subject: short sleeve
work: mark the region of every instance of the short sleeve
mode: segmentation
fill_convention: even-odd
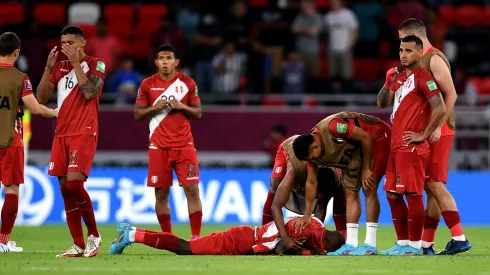
[[[428,72],[424,72],[424,73],[419,80],[417,84],[418,85],[417,90],[421,93],[422,93],[424,97],[428,100],[435,95],[440,93],[440,91],[434,79]]]
[[[343,119],[338,118],[336,119],[332,119],[329,124],[329,130],[332,135],[339,138],[348,139],[351,137],[353,131],[355,126],[352,124],[343,120]]]
[[[28,76],[26,75],[24,78],[21,93],[21,97],[24,97],[33,94],[33,90],[31,82]]]
[[[199,92],[198,91],[198,87],[194,80],[192,78],[188,78],[186,85],[188,86],[189,92],[188,90],[189,94],[188,103],[191,104],[193,103],[200,102]]]
[[[49,81],[56,86],[58,83],[61,77],[59,75],[60,70],[58,69],[60,62],[57,62],[53,67],[51,70],[49,78]]]
[[[106,77],[106,66],[103,60],[101,59],[95,59],[91,62],[90,67],[90,75],[95,75],[100,77],[104,80]]]
[[[145,80],[140,84],[138,91],[136,101],[136,103],[139,103],[149,107],[150,103],[148,88],[147,83]]]
[[[349,28],[352,30],[357,30],[358,28],[358,22],[356,16],[353,12],[349,10],[347,14],[348,14],[348,20]]]

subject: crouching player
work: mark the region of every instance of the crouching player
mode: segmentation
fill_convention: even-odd
[[[320,220],[313,218],[306,228],[300,232],[295,232],[294,223],[298,218],[290,218],[285,221],[287,230],[290,235],[301,242],[301,248],[297,250],[285,250],[281,240],[280,234],[274,222],[258,227],[242,226],[231,227],[226,232],[216,232],[209,235],[188,241],[166,232],[157,232],[133,227],[128,224],[120,224],[118,228],[118,237],[113,241],[110,251],[110,255],[122,254],[125,247],[134,243],[141,243],[151,247],[172,252],[178,255],[241,255],[280,254],[303,255],[323,255],[327,252],[336,250],[345,243],[344,238],[341,233],[334,231],[330,231],[325,228]]]

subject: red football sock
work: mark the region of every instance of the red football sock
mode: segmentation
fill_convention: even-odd
[[[154,231],[140,228],[136,228],[136,232],[145,233],[159,233],[158,231]]]
[[[2,209],[1,214],[1,218],[2,222],[0,232],[0,243],[7,244],[15,222],[18,209],[18,195],[10,193],[5,193],[5,200]]]
[[[91,199],[84,187],[84,181],[67,181],[67,187],[70,192],[71,196],[75,199],[78,205],[78,208],[81,215],[87,228],[87,235],[93,235],[98,238],[99,234],[95,218],[95,216]]]
[[[68,191],[67,186],[61,187],[61,192],[64,202],[66,217],[67,224],[74,243],[81,248],[85,248],[85,245],[82,224],[81,219],[81,215],[76,202],[72,197]]]
[[[200,235],[202,223],[202,215],[203,217],[202,211],[196,211],[196,212],[189,214],[190,225],[191,229],[192,238],[199,237]]]
[[[333,219],[335,224],[336,230],[337,231],[341,233],[345,238],[346,236],[346,215],[333,215]]]
[[[142,236],[136,236],[139,234],[135,234],[135,242],[138,242],[137,239],[142,243],[148,246],[153,247],[158,249],[162,249],[176,253],[177,246],[179,242],[180,238],[177,237],[169,233],[165,232],[161,232],[157,233],[146,233]],[[141,237],[144,239],[141,241]]]
[[[425,215],[424,217],[425,209],[424,211],[423,195],[408,195],[406,197],[408,205],[408,221],[409,241],[421,241],[424,223]]]
[[[422,241],[429,244],[423,247],[427,248],[434,243],[434,241],[436,232],[440,219],[436,219],[431,217],[426,214],[425,219],[423,232]]]
[[[456,237],[463,236],[464,234],[460,220],[460,216],[458,211],[442,211],[442,215],[448,228],[450,229],[451,234],[453,238]]]
[[[162,214],[157,216],[162,232],[172,233],[171,218],[170,214]]]
[[[387,197],[388,201],[390,205],[394,226],[397,236],[398,240],[409,240],[408,227],[408,210],[405,202],[403,198],[395,199]]]
[[[273,221],[272,213],[271,208],[274,198],[275,193],[273,193],[270,191],[269,190],[266,201],[264,205],[263,210],[262,225],[264,225],[268,223]]]

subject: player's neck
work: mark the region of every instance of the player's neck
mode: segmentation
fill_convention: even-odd
[[[174,72],[169,74],[165,75],[161,72],[158,73],[161,79],[168,82],[169,81],[173,79],[175,77],[176,73],[175,70]]]
[[[413,73],[413,71],[417,69],[420,65],[420,62],[416,62],[411,65],[407,67],[406,68],[406,72],[407,76]]]
[[[86,57],[86,55],[82,50],[79,55],[79,60],[81,60]]]
[[[15,62],[15,59],[12,57],[7,56],[5,57],[0,57],[0,64],[10,65],[13,66]]]
[[[429,41],[427,37],[421,39],[423,43],[423,53],[425,54],[427,51],[428,50],[433,47],[431,43]]]

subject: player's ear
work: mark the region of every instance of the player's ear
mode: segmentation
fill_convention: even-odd
[[[180,59],[176,58],[175,65],[177,67],[178,67],[180,63]]]
[[[82,44],[82,48],[84,48],[85,47],[87,42],[86,41],[85,39],[82,39],[81,44]]]

